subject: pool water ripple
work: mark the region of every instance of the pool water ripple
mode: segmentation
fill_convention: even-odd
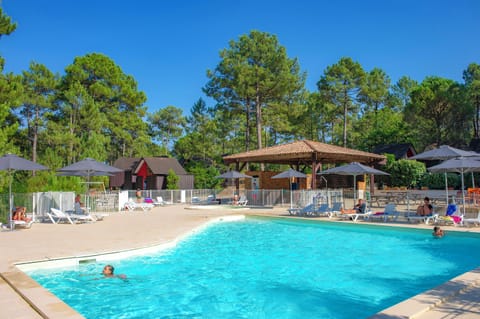
[[[112,262],[119,273],[127,274],[128,280],[102,278],[100,274],[103,265],[92,264],[63,269],[33,271],[29,274],[40,283],[88,318],[330,318],[365,318],[383,309],[421,292],[434,287],[457,275],[477,267],[480,259],[479,237],[457,236],[452,233],[439,240],[432,238],[430,231],[405,230],[357,225],[272,221],[261,219],[248,219],[242,222],[216,224],[180,243],[176,248],[140,258],[130,258]]]

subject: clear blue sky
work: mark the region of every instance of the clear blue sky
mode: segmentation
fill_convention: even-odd
[[[302,71],[307,71],[307,90],[316,91],[316,84],[326,67],[335,63],[343,56],[348,56],[357,61],[368,71],[379,66],[395,81],[404,74],[420,82],[427,76],[434,75],[462,81],[462,71],[472,62],[480,63],[480,1],[474,0],[387,0],[369,1],[347,0],[341,1],[267,0],[222,1],[205,0],[163,1],[83,0],[79,1],[61,0],[0,0],[3,9],[18,25],[14,34],[0,38],[0,53],[6,60],[6,71],[17,73],[27,69],[31,61],[45,64],[50,70],[62,74],[66,66],[72,63],[75,57],[94,52],[106,54],[128,74],[137,80],[139,87],[148,97],[147,105],[150,112],[171,105],[184,109],[184,115],[189,115],[191,106],[203,95],[201,88],[207,83],[206,70],[215,68],[219,61],[219,51],[228,46],[229,40],[238,40],[240,35],[247,34],[253,29],[275,34],[291,58],[298,58]]]

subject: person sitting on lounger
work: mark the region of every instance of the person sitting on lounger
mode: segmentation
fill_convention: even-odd
[[[362,200],[364,199],[359,199],[357,204],[355,205],[353,209],[348,210],[344,210],[342,209],[341,213],[344,214],[364,214],[366,211],[366,203]]]
[[[83,203],[81,201],[81,196],[79,194],[75,196],[74,210],[76,214],[85,214],[85,207]]]
[[[31,218],[28,218],[26,215],[26,207],[16,207],[15,211],[13,213],[12,220],[23,221],[27,222],[27,223],[31,221]]]
[[[417,209],[416,214],[420,216],[426,216],[431,215],[433,210],[433,206],[430,204],[430,200],[429,197],[425,197],[424,200],[424,204],[417,207]]]

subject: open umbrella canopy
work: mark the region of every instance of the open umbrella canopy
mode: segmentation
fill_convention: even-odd
[[[90,184],[90,177],[97,176],[111,176],[113,173],[122,172],[122,170],[117,168],[97,161],[91,158],[88,158],[64,167],[58,170],[57,175],[64,176],[81,176],[86,177],[88,185]],[[89,203],[90,201],[88,193],[89,187],[87,185],[86,207],[89,207]]]
[[[90,158],[85,159],[80,161],[62,168],[57,171],[64,173],[72,172],[72,176],[101,176],[101,173],[114,173],[121,172],[122,170],[112,166],[102,163]],[[85,175],[77,175],[81,173]]]
[[[305,174],[300,172],[290,168],[290,169],[274,176],[272,176],[273,179],[288,178],[305,178],[308,176]]]
[[[7,154],[0,158],[0,170],[8,171],[9,177],[9,215],[10,227],[13,231],[12,220],[12,216],[13,204],[11,188],[12,188],[12,179],[13,179],[12,175],[15,171],[20,170],[34,171],[39,170],[44,170],[48,169],[47,167],[31,161],[22,158],[16,155],[12,154]]]
[[[476,172],[480,171],[480,160],[476,158],[462,157],[457,157],[459,158],[454,158],[446,160],[440,164],[428,168],[428,170],[435,173],[454,172],[460,173],[471,172]]]
[[[380,170],[375,169],[359,163],[357,162],[352,162],[352,163],[345,165],[329,169],[318,173],[319,174],[328,174],[349,175],[353,175],[354,179],[354,201],[356,201],[356,176],[365,174],[376,175],[389,175],[389,174]]]
[[[306,174],[302,173],[291,168],[290,169],[274,176],[272,176],[272,179],[278,179],[285,178],[289,178],[290,186],[290,208],[293,208],[293,202],[292,185],[291,178],[306,178],[307,176]]]
[[[471,151],[467,151],[459,149],[446,145],[442,145],[438,148],[434,149],[421,153],[409,158],[409,159],[422,160],[445,160],[462,156],[467,157],[478,155],[477,153]]]
[[[22,158],[16,155],[12,154],[7,154],[0,158],[0,170],[9,170],[13,171],[18,170],[27,170],[31,171],[38,170],[45,170],[49,168],[39,164]]]
[[[464,173],[469,172],[480,172],[480,161],[474,157],[461,157],[449,159],[445,161],[440,164],[428,168],[429,171],[436,173],[456,172],[461,174],[462,202],[463,200],[463,212],[465,215],[465,199],[464,188],[465,190],[464,181]]]
[[[88,174],[87,172],[83,171],[67,171],[63,172],[59,172],[55,175],[60,176],[77,176],[81,177],[92,176],[114,176],[114,174],[109,172],[95,172]]]
[[[434,149],[421,153],[409,158],[410,159],[425,161],[434,160],[446,160],[459,157],[469,157],[480,156],[480,155],[475,152],[462,150],[446,145],[442,145],[438,148]],[[447,172],[451,171],[436,171],[439,173],[444,173],[445,179],[445,183],[446,203],[448,203],[448,196],[449,198],[448,189],[448,185]]]
[[[357,162],[352,162],[352,163],[345,165],[329,169],[326,170],[318,173],[319,174],[328,174],[349,175],[353,175],[353,176],[365,174],[380,175],[389,175],[388,173],[375,169],[359,163]]]
[[[252,178],[251,176],[241,173],[237,171],[233,170],[234,171],[229,171],[218,176],[215,177],[218,178],[231,179],[246,178]]]

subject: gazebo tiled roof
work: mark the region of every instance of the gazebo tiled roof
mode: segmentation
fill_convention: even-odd
[[[255,163],[290,164],[291,165],[311,165],[312,162],[319,163],[341,163],[358,162],[366,164],[371,164],[378,163],[386,158],[382,155],[342,147],[323,143],[309,140],[302,140],[294,142],[265,148],[236,154],[225,156],[223,159],[225,164],[250,162]]]

